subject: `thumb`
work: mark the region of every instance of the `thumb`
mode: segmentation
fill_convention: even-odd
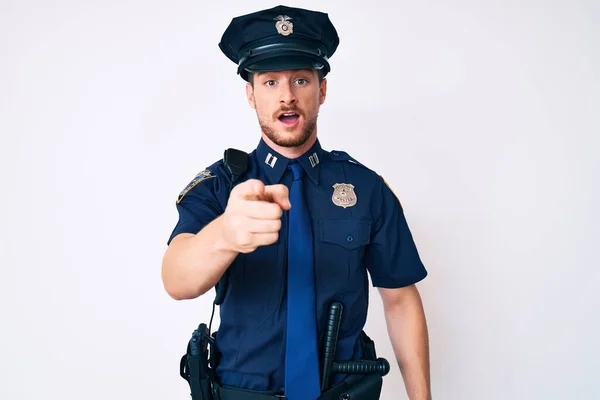
[[[276,202],[282,209],[287,210],[291,209],[291,204],[289,198],[289,191],[286,186],[281,184],[264,186],[264,195],[267,201]]]

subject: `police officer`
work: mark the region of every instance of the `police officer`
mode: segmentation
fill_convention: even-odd
[[[223,34],[219,47],[226,56],[237,65],[237,72],[245,80],[248,103],[256,112],[261,131],[257,147],[250,152],[244,173],[237,177],[222,159],[206,166],[179,195],[176,203],[179,219],[168,241],[169,245],[163,261],[162,277],[166,291],[175,299],[192,299],[207,293],[226,275],[226,294],[220,308],[220,324],[216,337],[219,359],[216,372],[220,398],[262,398],[315,399],[330,387],[343,384],[349,375],[334,374],[330,385],[323,385],[322,343],[331,304],[337,301],[343,308],[335,355],[336,360],[361,360],[365,355],[364,327],[368,305],[368,273],[381,294],[390,338],[410,400],[430,399],[427,329],[419,294],[414,284],[426,277],[427,273],[420,259],[400,203],[383,178],[343,151],[328,151],[322,148],[317,137],[317,115],[326,98],[330,60],[340,41],[327,13],[280,6],[234,18]]]

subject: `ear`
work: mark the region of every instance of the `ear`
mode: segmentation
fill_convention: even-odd
[[[254,91],[251,83],[246,83],[246,93],[248,102],[251,108],[256,109],[255,99],[254,96]]]
[[[319,89],[319,101],[321,105],[325,102],[327,90],[327,81],[325,78],[321,81]]]

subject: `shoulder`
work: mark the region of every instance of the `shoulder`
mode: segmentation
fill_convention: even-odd
[[[216,161],[197,172],[181,191],[178,195],[177,200],[177,204],[181,203],[184,199],[191,194],[198,193],[216,193],[219,187],[229,183],[229,178],[223,163],[223,159]]]
[[[338,150],[332,150],[326,153],[329,155],[330,160],[331,160],[335,162],[349,162],[353,164],[357,165],[368,170],[370,169],[363,164],[358,161],[348,153],[344,151]]]
[[[327,152],[329,160],[335,163],[340,164],[344,167],[344,171],[345,170],[352,174],[357,174],[362,177],[366,179],[372,179],[376,181],[380,180],[381,178],[377,172],[370,168],[365,164],[359,161],[354,157],[345,151],[339,150],[332,150]]]
[[[388,183],[381,174],[362,163],[352,156],[347,152],[339,150],[332,150],[328,152],[328,157],[331,161],[348,165],[347,170],[351,174],[359,179],[363,182],[367,181],[371,183],[375,193],[380,193],[383,191],[384,196],[389,195],[393,196],[393,198],[399,202],[399,199]]]

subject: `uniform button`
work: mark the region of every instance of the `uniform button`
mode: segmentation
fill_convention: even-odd
[[[350,243],[352,243],[354,239],[352,235],[350,235],[347,237],[347,241]]]

